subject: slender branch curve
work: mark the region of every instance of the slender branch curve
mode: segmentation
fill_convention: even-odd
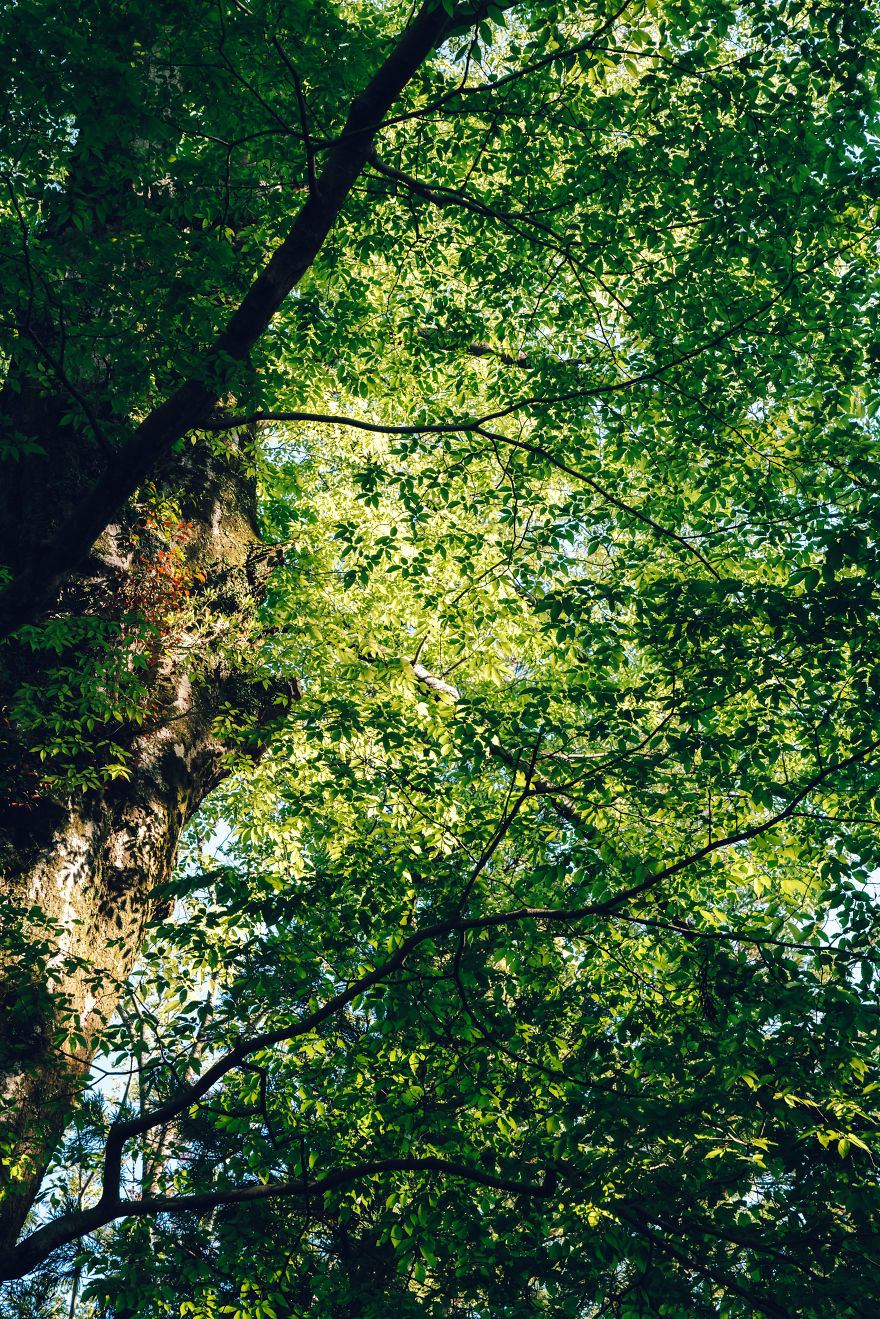
[[[569,401],[582,395],[578,392],[544,399],[533,398],[480,418],[451,423],[434,423],[421,426],[385,425],[339,415],[292,411],[288,412],[255,412],[248,415],[211,423],[203,428],[210,431],[223,431],[234,427],[270,422],[306,422],[342,425],[375,433],[399,435],[474,433],[493,442],[534,454],[558,470],[593,489],[604,500],[626,514],[647,525],[660,535],[673,540],[694,557],[720,582],[721,576],[708,559],[683,537],[658,523],[648,515],[617,498],[591,477],[566,463],[541,446],[486,429],[483,423],[511,415],[518,408],[541,403]],[[583,394],[595,392],[588,389]]]
[[[303,1179],[277,1187],[259,1185],[172,1199],[121,1200],[119,1193],[123,1151],[127,1141],[173,1120],[205,1096],[224,1076],[256,1053],[307,1034],[404,966],[411,954],[424,943],[476,931],[503,928],[527,920],[562,926],[594,916],[617,917],[625,904],[707,856],[767,832],[792,815],[809,793],[840,771],[864,760],[880,746],[879,738],[840,761],[824,767],[805,784],[780,811],[756,825],[712,841],[690,855],[649,874],[642,881],[606,899],[567,909],[528,907],[476,917],[456,915],[416,931],[404,938],[385,960],[370,973],[349,984],[294,1025],[242,1039],[194,1081],[162,1106],[137,1118],[112,1124],[106,1145],[100,1202],[90,1210],[64,1215],[42,1226],[0,1258],[0,1280],[23,1276],[62,1245],[122,1216],[183,1211],[277,1195],[305,1195]],[[487,1185],[534,1195],[551,1193],[532,1184],[513,1183],[439,1159],[417,1161],[393,1160],[335,1173],[315,1183],[306,1184],[311,1195],[372,1172],[408,1167],[466,1175]],[[739,937],[744,942],[779,942],[743,931]]]
[[[546,1199],[555,1193],[558,1177],[556,1170],[549,1171],[541,1183],[498,1177],[463,1163],[434,1156],[368,1160],[311,1181],[303,1178],[276,1184],[255,1183],[192,1195],[123,1199],[105,1196],[91,1209],[75,1212],[50,1222],[29,1236],[0,1262],[0,1280],[10,1280],[24,1276],[55,1250],[123,1217],[147,1217],[163,1214],[205,1212],[217,1206],[257,1202],[265,1199],[319,1196],[364,1178],[388,1172],[437,1172],[512,1194]]]

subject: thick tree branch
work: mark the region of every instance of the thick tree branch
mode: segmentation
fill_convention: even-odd
[[[345,128],[286,238],[275,251],[212,346],[202,354],[188,380],[132,432],[105,473],[38,554],[29,569],[0,592],[0,637],[9,634],[41,612],[64,576],[85,556],[112,516],[178,439],[203,423],[291,290],[299,283],[325,241],[366,162],[383,117],[431,51],[444,39],[453,22],[441,5],[426,0],[384,63],[351,105]]]
[[[389,125],[427,117],[454,100],[496,94],[499,90],[521,81],[551,64],[561,62],[571,57],[595,48],[600,37],[606,32],[612,30],[617,21],[632,4],[634,0],[623,0],[618,8],[603,18],[602,22],[590,35],[579,42],[553,51],[504,76],[471,85],[462,84],[416,110],[400,114],[386,121]],[[457,6],[453,15],[459,23],[467,23],[468,19],[464,15],[465,6]],[[500,3],[498,8],[508,10],[516,6],[510,3]]]
[[[9,1280],[25,1276],[57,1249],[91,1233],[117,1219],[180,1213],[203,1213],[219,1206],[293,1197],[316,1197],[364,1178],[390,1172],[438,1172],[510,1194],[546,1199],[555,1193],[557,1178],[555,1172],[548,1173],[543,1183],[537,1183],[499,1177],[462,1163],[433,1156],[368,1160],[312,1181],[302,1178],[290,1182],[270,1184],[258,1183],[188,1195],[123,1199],[106,1196],[93,1208],[68,1214],[38,1229],[0,1260],[0,1279]]]

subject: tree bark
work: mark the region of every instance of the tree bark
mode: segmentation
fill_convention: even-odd
[[[74,145],[65,188],[37,238],[51,238],[45,269],[30,260],[31,233],[21,213],[22,244],[16,267],[27,271],[15,316],[22,357],[9,368],[0,398],[9,461],[0,493],[0,773],[0,1252],[14,1244],[64,1127],[105,1023],[112,1016],[174,862],[181,829],[242,748],[238,737],[217,732],[221,711],[251,730],[250,751],[259,755],[260,732],[278,709],[279,690],[267,690],[239,660],[270,561],[259,539],[247,429],[190,447],[192,434],[210,423],[227,392],[248,376],[250,350],[315,259],[365,165],[384,117],[422,62],[457,22],[475,17],[425,0],[355,99],[306,201],[234,310],[219,317],[216,337],[191,355],[191,376],[149,411],[129,400],[119,354],[138,354],[138,343],[117,341],[113,308],[102,314],[101,259],[116,260],[112,244],[101,258],[99,238],[123,222],[102,156]],[[171,598],[145,599],[144,527],[137,520],[150,478],[157,487],[152,499],[173,499],[188,530],[186,542],[166,548],[196,593],[202,617],[181,624],[186,612]],[[47,771],[58,759],[43,734],[52,721],[40,700],[72,711],[69,737],[80,778]],[[70,688],[87,672],[106,673],[107,716],[76,718]],[[143,125],[135,97],[104,154],[136,153],[159,120]],[[141,677],[142,708],[113,713],[112,685]],[[134,614],[154,624],[154,641],[136,649]],[[87,114],[114,113],[98,93]],[[201,295],[225,303],[223,290],[204,288]],[[140,72],[147,87],[154,75],[148,57]],[[90,225],[76,225],[73,202]]]
[[[111,1018],[157,905],[155,890],[170,879],[181,831],[208,792],[225,776],[242,743],[214,731],[221,708],[251,730],[250,754],[259,754],[260,729],[277,709],[278,691],[257,684],[229,657],[250,627],[272,556],[261,544],[256,524],[255,484],[248,451],[253,437],[240,432],[218,453],[206,439],[172,457],[156,480],[156,497],[175,500],[187,537],[178,548],[179,576],[196,587],[196,608],[181,626],[154,619],[154,630],[133,643],[129,607],[143,587],[145,540],[135,541],[144,511],[133,505],[98,539],[87,562],[67,580],[48,614],[49,624],[109,623],[111,633],[103,654],[93,638],[55,652],[30,652],[25,640],[13,639],[0,651],[0,701],[7,709],[0,775],[0,895],[4,914],[0,955],[0,1249],[14,1244],[66,1123],[105,1023]],[[150,707],[146,722],[117,725],[108,751],[107,727],[80,731],[83,752],[100,774],[102,757],[127,757],[130,778],[104,776],[102,785],[73,789],[41,782],[33,732],[20,717],[20,694],[35,672],[47,685],[82,666],[98,666],[136,644],[148,646],[141,704]],[[19,465],[4,492],[5,514],[18,503],[26,511],[38,492],[58,506],[78,474],[56,472],[63,450],[55,437],[42,435],[44,452]],[[19,563],[28,553],[26,526],[6,516],[5,562]],[[29,418],[34,421],[33,391],[23,391]],[[161,596],[162,610],[176,602]]]

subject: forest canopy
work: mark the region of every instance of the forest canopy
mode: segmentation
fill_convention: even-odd
[[[2,0],[0,146],[0,850],[0,1311],[5,1319],[520,1319],[872,1318],[880,1306],[878,917],[880,696],[877,4],[809,0],[563,0],[559,3],[165,0],[152,4]]]

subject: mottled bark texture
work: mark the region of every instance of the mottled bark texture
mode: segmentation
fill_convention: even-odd
[[[410,78],[456,22],[470,23],[478,11],[444,8],[426,0],[358,94],[303,204],[235,308],[218,316],[217,335],[204,345],[186,344],[190,375],[144,416],[141,408],[156,364],[139,363],[137,337],[130,335],[142,261],[159,261],[160,246],[129,262],[122,279],[115,265],[125,248],[98,238],[125,231],[131,203],[136,225],[153,206],[161,144],[163,116],[142,114],[159,85],[149,52],[151,40],[164,45],[154,29],[133,59],[134,30],[95,20],[96,41],[115,58],[126,79],[98,76],[82,89],[85,121],[107,124],[99,150],[80,132],[69,156],[65,189],[52,193],[33,235],[44,255],[35,264],[23,208],[21,251],[13,257],[15,318],[22,359],[9,370],[0,400],[7,464],[0,490],[0,600],[0,711],[4,741],[0,751],[0,858],[4,890],[4,946],[0,953],[0,1154],[6,1185],[0,1217],[0,1249],[16,1237],[64,1122],[102,1023],[113,1010],[119,981],[129,972],[173,861],[181,828],[211,787],[228,772],[231,749],[216,720],[223,709],[255,728],[272,716],[277,698],[238,669],[246,623],[269,563],[257,539],[246,435],[224,438],[225,454],[188,442],[248,373],[251,349],[315,259],[369,157],[378,128]],[[137,646],[125,617],[144,604],[145,569],[135,536],[147,479],[176,500],[180,519],[194,524],[185,542],[170,546],[173,568],[185,563],[203,615],[168,635],[168,596],[153,600],[156,642],[140,652],[149,662],[128,677],[144,679],[145,725],[116,696]],[[62,677],[93,670],[106,689],[106,718],[91,716],[68,729],[74,751],[52,751],[51,764],[71,756],[80,779],[52,776],[34,753],[49,719],[38,703],[74,709]],[[27,625],[49,620],[38,649],[30,647]],[[225,290],[203,286],[199,296],[225,309]],[[109,771],[114,759],[130,771],[127,779]],[[160,86],[174,86],[165,58]],[[129,157],[143,169],[116,169]],[[180,273],[172,260],[165,287]],[[54,628],[57,651],[45,648]]]
[[[66,1122],[100,1030],[116,1008],[120,986],[133,967],[148,922],[163,913],[154,893],[170,876],[181,831],[208,792],[229,772],[231,758],[245,750],[258,755],[266,722],[279,714],[277,690],[266,689],[236,657],[242,653],[274,554],[260,543],[256,524],[255,481],[249,458],[252,436],[241,432],[185,445],[156,472],[154,485],[135,499],[96,542],[88,559],[67,578],[43,621],[64,635],[59,650],[32,649],[26,629],[0,648],[0,860],[3,941],[0,956],[0,1249],[14,1243]],[[96,475],[103,455],[61,425],[62,403],[26,385],[0,397],[7,424],[39,440],[44,452],[9,465],[0,492],[0,561],[19,572],[34,549],[34,538],[59,522]],[[27,692],[51,692],[63,703],[65,676],[87,673],[106,688],[107,718],[93,727],[70,725],[71,749],[41,760],[39,712],[28,706]],[[72,787],[52,774],[65,763],[91,781]],[[251,736],[229,735],[230,722]]]

